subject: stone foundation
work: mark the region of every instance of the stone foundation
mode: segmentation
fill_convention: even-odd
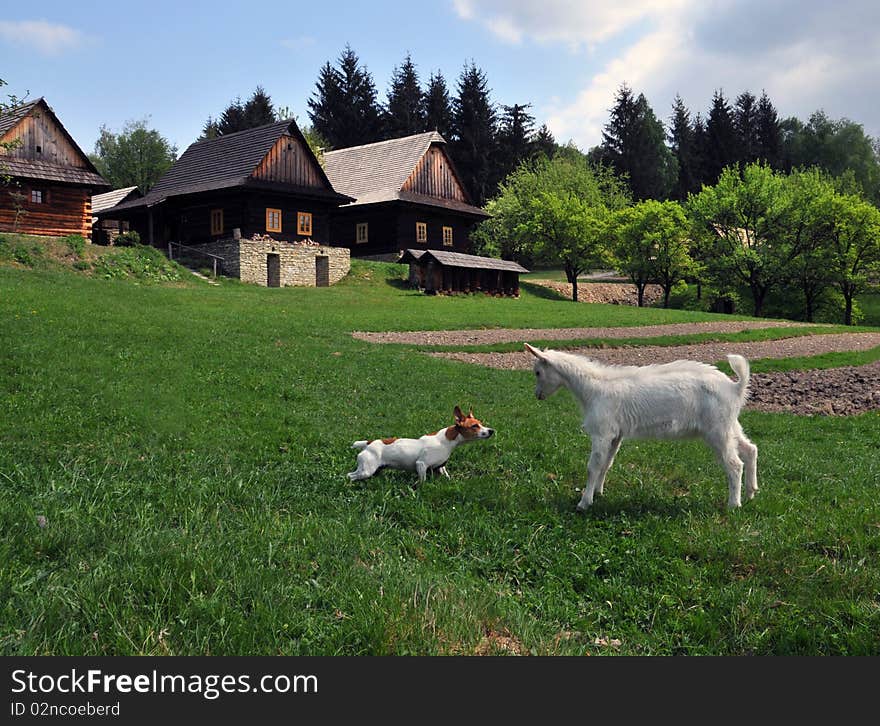
[[[293,243],[274,240],[267,236],[254,239],[226,240],[200,245],[200,249],[223,258],[223,274],[263,286],[268,286],[269,274],[269,255],[279,255],[279,286],[318,286],[318,258],[327,258],[326,284],[333,285],[347,275],[350,269],[350,251],[346,248],[325,246],[312,243]]]

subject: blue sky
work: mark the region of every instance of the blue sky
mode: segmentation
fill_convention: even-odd
[[[46,0],[30,10],[24,3],[0,11],[0,74],[11,93],[45,97],[83,149],[91,152],[101,124],[118,131],[127,120],[149,116],[151,124],[183,151],[198,135],[207,116],[216,115],[236,96],[246,97],[261,83],[277,105],[288,106],[301,122],[308,123],[307,106],[320,67],[350,44],[373,75],[382,100],[393,68],[410,51],[423,79],[440,69],[452,89],[465,61],[472,60],[486,72],[496,103],[531,103],[539,123],[547,122],[560,141],[572,140],[585,149],[597,143],[616,89],[624,80],[647,96],[659,118],[667,120],[674,95],[679,92],[693,112],[707,109],[716,87],[734,98],[741,90],[767,91],[782,116],[806,117],[816,109],[862,123],[869,134],[880,137],[880,4],[873,0],[832,3],[809,0],[631,0],[586,3],[569,0],[440,0],[430,3],[397,2],[345,3],[254,2],[225,7],[222,3],[75,3]]]

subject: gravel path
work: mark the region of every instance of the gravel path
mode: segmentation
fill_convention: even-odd
[[[880,409],[880,362],[862,366],[852,366],[821,370],[764,373],[752,375],[749,408],[766,411],[783,411],[800,414],[851,415]],[[727,353],[738,353],[750,359],[810,356],[829,352],[864,351],[880,345],[880,332],[808,336],[770,341],[730,343],[711,343],[676,346],[646,346],[614,348],[581,348],[574,351],[608,363],[641,365],[668,362],[682,358],[714,363],[723,359]],[[531,356],[524,351],[511,353],[435,353],[431,355],[503,369],[530,369],[532,364]]]
[[[375,343],[398,343],[420,345],[484,345],[509,342],[598,338],[612,339],[650,337],[670,335],[706,333],[734,333],[752,329],[803,327],[809,324],[783,321],[720,321],[627,327],[596,327],[541,329],[526,328],[522,329],[496,329],[441,331],[387,332],[353,332],[353,338]]]

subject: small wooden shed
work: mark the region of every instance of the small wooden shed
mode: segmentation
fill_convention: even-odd
[[[446,294],[480,292],[493,295],[519,296],[519,275],[530,271],[515,262],[500,259],[440,250],[406,249],[401,255],[398,262],[410,265],[409,279],[411,283],[429,294]]]

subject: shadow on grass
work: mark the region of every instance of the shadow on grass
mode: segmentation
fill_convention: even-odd
[[[599,495],[595,498],[592,506],[584,513],[577,512],[576,507],[580,497],[579,493],[568,502],[559,501],[557,509],[562,515],[571,514],[585,521],[596,520],[612,520],[622,516],[627,519],[680,517],[697,514],[708,516],[713,516],[718,513],[719,507],[703,500],[674,496],[641,498],[637,495],[616,497],[611,499]]]
[[[522,288],[527,290],[536,297],[544,299],[562,301],[570,301],[570,298],[550,288],[540,285],[521,281],[520,284]]]

